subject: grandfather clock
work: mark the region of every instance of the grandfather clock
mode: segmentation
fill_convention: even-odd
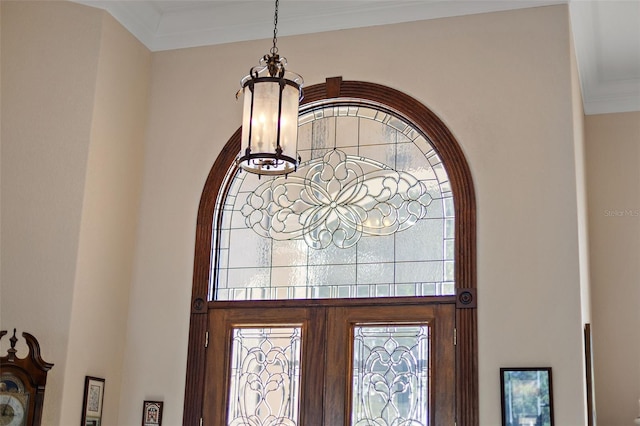
[[[22,336],[25,340],[29,349],[29,354],[24,358],[17,358],[15,347],[18,339],[14,328],[7,355],[0,358],[0,426],[40,426],[42,419],[42,413],[47,373],[54,365],[44,361],[41,356],[39,342],[30,334],[23,331]],[[0,333],[0,341],[7,331],[3,329]]]

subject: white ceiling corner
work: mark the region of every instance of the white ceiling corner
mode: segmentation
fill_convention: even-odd
[[[363,0],[281,0],[278,34],[283,36],[438,18],[565,3],[570,3],[571,22],[580,77],[585,114],[640,111],[640,0]],[[273,2],[264,0],[78,0],[76,2],[106,10],[146,46],[152,51],[156,51],[268,38],[273,30]]]
[[[579,1],[573,0],[570,5],[572,27],[582,89],[584,109],[586,114],[594,114],[635,111],[640,111],[640,1]]]

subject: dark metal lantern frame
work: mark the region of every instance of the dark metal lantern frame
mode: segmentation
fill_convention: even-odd
[[[286,86],[290,86],[296,89],[300,93],[299,100],[302,98],[301,85],[292,80],[285,78],[285,70],[280,58],[277,54],[263,57],[269,62],[267,66],[270,76],[259,77],[260,68],[265,69],[262,67],[256,67],[252,68],[249,74],[250,78],[245,78],[242,88],[243,93],[248,87],[251,97],[251,102],[248,135],[248,143],[243,155],[236,160],[241,167],[244,161],[251,166],[252,172],[262,175],[287,174],[296,171],[301,159],[284,154],[281,145],[281,123],[283,94]],[[279,85],[278,111],[276,124],[276,145],[275,152],[252,152],[253,128],[254,108],[255,108],[254,95],[255,86],[259,84],[273,84],[275,83]],[[285,174],[277,169],[284,165]]]
[[[236,161],[241,168],[249,172],[260,175],[286,175],[297,170],[300,158],[295,159],[297,148],[297,121],[299,104],[302,97],[302,86],[303,80],[300,75],[285,71],[286,59],[278,55],[277,40],[277,31],[279,0],[275,0],[275,5],[273,39],[273,45],[269,53],[261,58],[260,65],[250,69],[249,74],[241,80],[241,89],[236,96],[237,98],[241,91],[247,97],[247,88],[251,97],[249,111],[247,112],[247,101],[246,97],[243,117],[243,127],[249,127],[243,130],[242,142],[247,144],[243,154]],[[271,147],[273,147],[273,151],[266,149],[261,152],[253,152],[252,145],[254,134],[254,115],[256,107],[255,98],[257,85],[273,85],[278,84],[278,104],[275,125],[275,135],[270,134],[265,142]],[[287,86],[293,87],[298,95],[296,101],[287,106],[287,114],[291,114],[291,134],[287,135],[292,139],[294,156],[289,155],[282,149],[282,126],[283,100]],[[265,107],[268,112],[272,105],[266,100],[260,107]],[[260,76],[264,71],[268,71],[268,75]],[[285,96],[290,97],[292,93]]]

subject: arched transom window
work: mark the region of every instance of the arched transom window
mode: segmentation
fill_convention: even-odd
[[[228,172],[229,188],[218,200],[221,227],[216,234],[215,281],[210,289],[214,300],[236,300],[432,296],[455,294],[454,261],[454,203],[449,179],[441,160],[429,140],[407,121],[380,105],[364,105],[343,100],[339,103],[320,104],[308,109],[299,118],[298,152],[303,161],[296,172],[286,177],[259,177],[232,166]]]

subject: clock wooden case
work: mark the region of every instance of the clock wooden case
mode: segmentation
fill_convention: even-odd
[[[29,354],[24,358],[17,357],[15,347],[18,339],[14,328],[7,355],[0,358],[0,426],[41,426],[42,414],[47,373],[54,365],[44,361],[41,356],[39,344],[35,337],[23,331],[22,335],[29,349]],[[0,341],[7,332],[3,329],[0,333]]]

